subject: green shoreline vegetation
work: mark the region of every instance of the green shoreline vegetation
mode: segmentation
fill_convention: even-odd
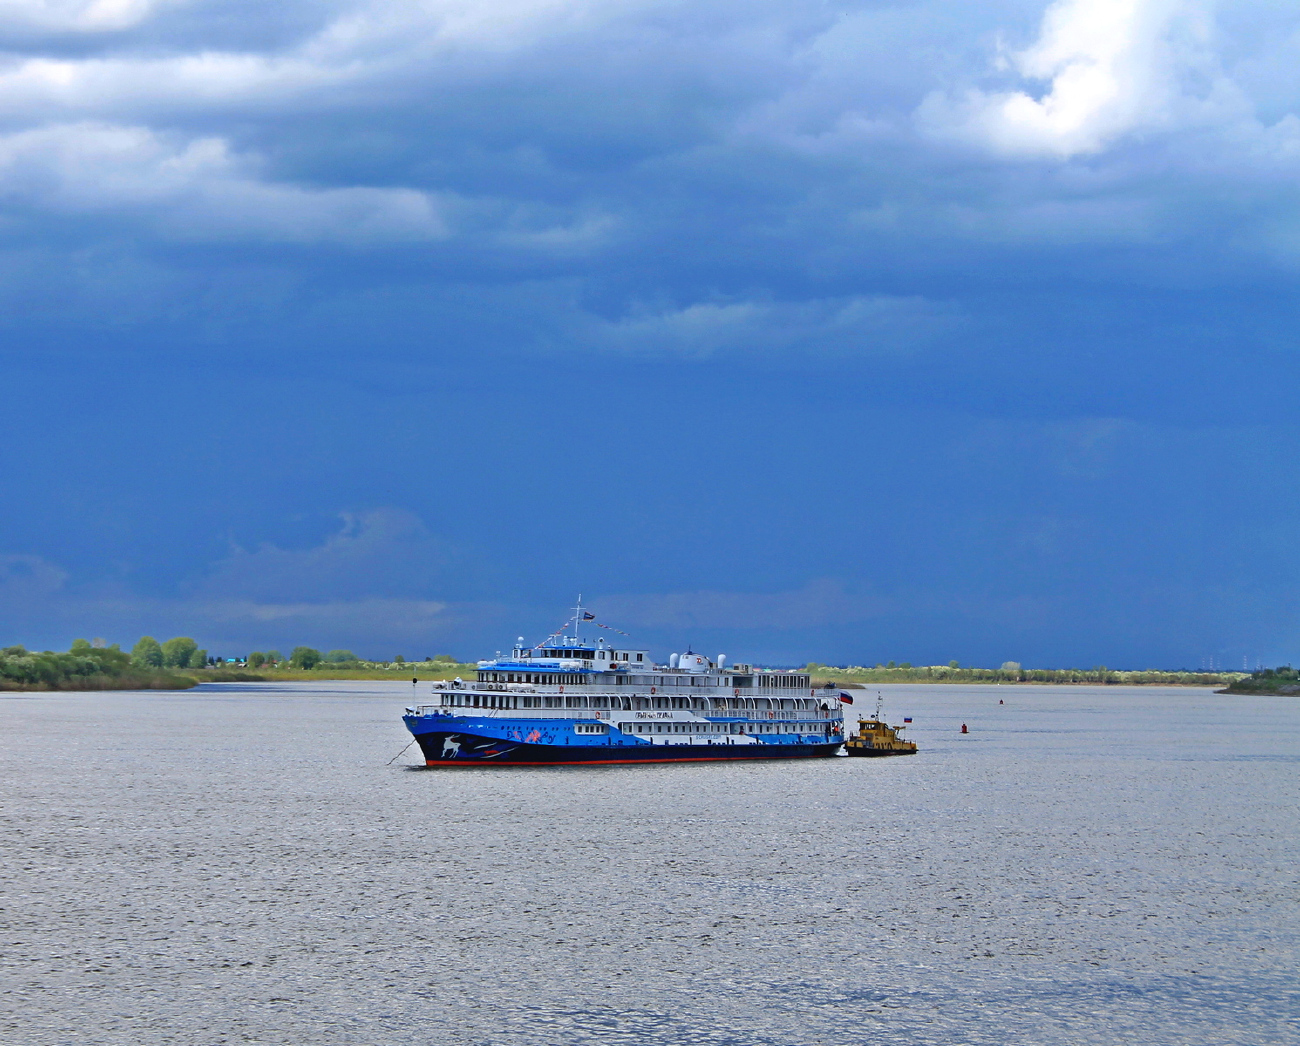
[[[58,653],[52,651],[32,652],[20,645],[0,649],[0,690],[20,691],[156,689],[175,690],[192,688],[198,682],[193,676],[159,665],[137,663],[117,645],[97,648],[83,638],[74,642],[68,652]]]
[[[361,659],[348,650],[338,649],[323,653],[312,647],[295,647],[287,659],[278,651],[255,651],[242,658],[213,663],[195,674],[202,681],[273,681],[300,680],[304,678],[373,680],[403,678],[409,673],[413,679],[439,680],[474,676],[478,664],[460,662],[449,654],[442,654],[419,661],[407,661],[401,654],[389,661],[370,661]]]
[[[477,667],[446,654],[411,662],[399,655],[388,661],[363,660],[346,649],[323,652],[307,646],[295,647],[287,658],[277,650],[255,651],[245,657],[226,659],[211,657],[190,637],[176,637],[163,643],[144,635],[127,655],[117,646],[78,639],[66,653],[28,651],[21,645],[0,649],[0,690],[188,689],[202,682],[321,680],[389,680],[410,678],[429,681],[474,677]],[[1105,665],[1089,669],[1026,669],[1016,662],[1005,662],[998,668],[961,667],[957,662],[932,667],[890,662],[873,666],[831,666],[810,662],[800,670],[813,676],[818,685],[829,683],[851,688],[876,683],[925,683],[1095,685],[1226,686],[1225,693],[1300,693],[1300,673],[1288,666],[1251,673],[1108,669]]]
[[[108,646],[78,638],[67,652],[31,651],[20,645],[0,649],[0,691],[184,690],[205,682],[268,681],[301,680],[305,678],[374,680],[410,677],[429,681],[459,677],[473,678],[477,664],[459,662],[448,654],[411,663],[399,655],[389,662],[364,661],[344,649],[324,654],[310,647],[296,647],[288,658],[274,650],[227,661],[211,657],[190,637],[178,637],[162,642],[144,635],[127,654],[116,644]]]
[[[1232,682],[1222,693],[1289,696],[1300,695],[1300,671],[1288,664],[1274,668],[1260,669],[1248,676],[1244,675]]]
[[[1025,669],[1020,663],[1009,661],[994,669],[959,666],[957,662],[936,666],[919,666],[891,661],[877,666],[858,666],[838,667],[809,663],[802,670],[818,680],[849,686],[877,683],[960,683],[989,684],[1202,686],[1231,684],[1246,677],[1246,673],[1149,670],[1116,670],[1101,666],[1090,669]]]

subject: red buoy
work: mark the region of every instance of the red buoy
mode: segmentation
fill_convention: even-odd
[[[968,729],[967,724],[962,723],[960,732],[963,734],[968,734]]]

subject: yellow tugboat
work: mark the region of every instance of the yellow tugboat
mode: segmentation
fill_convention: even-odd
[[[914,754],[918,751],[916,743],[900,738],[897,731],[903,728],[894,728],[885,723],[881,717],[882,699],[878,699],[874,716],[870,719],[859,720],[858,734],[848,737],[845,746],[848,756],[869,757]]]

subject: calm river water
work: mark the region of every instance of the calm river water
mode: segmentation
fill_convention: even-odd
[[[412,687],[382,683],[208,685],[193,692],[0,696],[1,1041],[10,1044],[273,1044],[391,1046],[411,1044],[946,1044],[1263,1044],[1300,1042],[1300,699],[1229,698],[1182,688],[885,687],[887,717],[913,716],[921,754],[903,759],[591,768],[414,771],[415,748],[388,765],[409,738],[398,718]]]

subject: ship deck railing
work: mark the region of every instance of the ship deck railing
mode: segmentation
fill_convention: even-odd
[[[466,681],[457,686],[449,681],[438,681],[434,686],[434,693],[502,693],[550,696],[583,696],[616,694],[622,696],[698,699],[739,698],[789,699],[812,698],[828,701],[838,701],[838,691],[821,688],[778,688],[766,687],[696,686],[681,690],[637,684],[590,683],[540,684],[517,682]]]
[[[499,708],[444,704],[421,704],[408,709],[411,713],[421,717],[451,712],[457,715],[470,715],[478,717],[518,719],[524,718],[596,719],[602,721],[655,722],[685,722],[708,721],[744,722],[798,721],[819,722],[843,720],[837,709],[786,710],[724,709],[703,710],[697,709],[645,710],[572,708]],[[694,718],[676,719],[677,713],[683,713]]]

